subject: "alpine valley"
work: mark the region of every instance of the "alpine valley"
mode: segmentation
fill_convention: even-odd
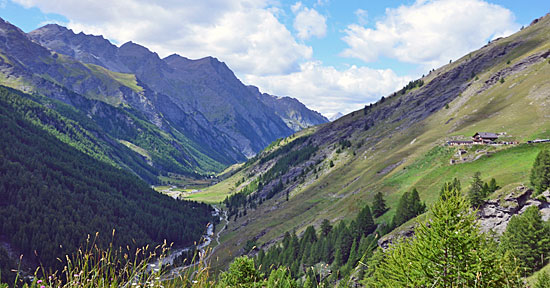
[[[272,96],[241,82],[225,64],[212,57],[192,60],[176,54],[163,58],[132,41],[117,47],[101,36],[78,34],[54,23],[27,33],[5,21],[0,21],[0,114],[2,135],[0,165],[0,281],[33,287],[228,287],[549,287],[550,283],[550,103],[550,15],[545,15],[509,37],[494,39],[483,47],[426,74],[376,102],[331,121],[292,98]],[[168,257],[144,253],[174,243]],[[207,230],[207,245],[197,245]],[[158,267],[165,257],[171,265]]]

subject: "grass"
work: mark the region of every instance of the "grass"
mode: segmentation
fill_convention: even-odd
[[[151,161],[152,159],[147,150],[144,149],[130,142],[123,140],[118,140],[119,142],[129,148],[133,151],[139,154],[144,157],[147,161]]]
[[[538,271],[534,273],[530,276],[526,278],[526,283],[530,286],[528,287],[533,287],[536,282],[537,282],[537,278],[540,274],[545,273],[549,274],[550,276],[550,264],[547,264],[547,265]]]
[[[135,75],[131,74],[115,72],[109,70],[103,67],[97,65],[91,64],[85,64],[95,75],[100,74],[107,75],[111,78],[118,82],[118,83],[131,89],[137,93],[143,92],[143,87],[139,86]]]
[[[52,273],[42,267],[37,268],[31,277],[22,277],[18,268],[14,286],[28,288],[70,288],[77,287],[81,288],[112,287],[148,287],[159,288],[164,287],[168,288],[175,287],[212,287],[213,283],[209,278],[210,268],[203,254],[198,264],[185,270],[176,277],[172,277],[167,273],[171,267],[159,265],[170,250],[170,246],[166,244],[155,247],[144,247],[134,250],[113,247],[112,245],[105,249],[98,247],[95,242],[98,235],[92,240],[89,236],[85,246],[81,248],[73,256],[67,256],[64,260],[59,259],[64,265],[64,269]],[[0,284],[0,288],[7,288],[7,284]]]

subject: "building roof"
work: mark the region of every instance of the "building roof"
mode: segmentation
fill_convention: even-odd
[[[494,133],[488,132],[476,132],[478,133],[474,134],[474,138],[477,134],[478,135],[482,138],[498,138],[498,135]]]

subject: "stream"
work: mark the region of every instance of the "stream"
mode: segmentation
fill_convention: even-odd
[[[189,247],[172,249],[169,255],[161,259],[157,259],[157,261],[149,265],[149,270],[153,270],[158,271],[162,266],[173,265],[175,259],[182,254],[191,250],[192,249],[196,249],[194,245]],[[172,268],[163,276],[163,280],[171,280],[176,278],[181,275],[182,271],[190,267],[196,266],[201,262],[206,262],[217,248],[217,245],[209,252],[207,256],[192,264]],[[212,242],[214,237],[214,226],[210,222],[207,226],[206,233],[202,236],[200,244],[196,248],[201,255],[205,255],[208,247]],[[220,234],[225,230],[229,222],[227,218],[227,213],[225,210],[223,217],[220,214],[220,209],[213,205],[215,211],[213,214],[214,217],[218,216],[221,220],[225,221],[225,224],[216,235],[215,240],[219,246],[219,238]]]

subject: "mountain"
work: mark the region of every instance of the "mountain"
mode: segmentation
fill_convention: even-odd
[[[483,181],[488,182],[493,177],[501,188],[491,196],[498,199],[516,190],[518,186],[529,183],[529,171],[538,152],[548,148],[549,144],[528,144],[529,140],[550,138],[550,41],[547,36],[550,32],[550,16],[546,16],[510,37],[497,39],[453,62],[432,71],[379,101],[344,116],[333,122],[303,130],[290,137],[275,142],[244,165],[239,172],[222,182],[205,190],[203,196],[211,201],[225,201],[231,218],[225,242],[215,250],[222,268],[234,255],[245,254],[245,243],[251,243],[265,250],[283,238],[291,241],[293,230],[298,236],[308,233],[305,228],[312,224],[318,231],[325,218],[334,226],[344,220],[353,221],[366,204],[372,205],[375,194],[381,193],[390,209],[375,220],[380,229],[388,229],[402,195],[416,188],[420,199],[429,206],[437,200],[443,183],[456,177],[462,183],[463,191],[467,189],[475,172],[479,171]],[[469,140],[477,132],[499,133],[499,141],[516,144],[459,147],[445,145],[449,140]],[[301,261],[306,257],[285,263],[288,267],[315,264]],[[193,199],[202,199],[195,194]]]
[[[254,86],[248,86],[250,91],[267,106],[274,110],[277,115],[284,121],[287,126],[296,132],[309,127],[319,125],[328,122],[328,119],[319,113],[314,111],[310,111],[306,106],[294,98],[288,97],[279,97],[260,92],[258,88]]]
[[[64,27],[56,25],[47,25],[28,34],[1,19],[0,24],[0,84],[33,94],[47,96],[39,100],[48,105],[68,104],[77,110],[78,118],[84,115],[93,121],[96,129],[87,133],[103,140],[97,149],[118,166],[127,168],[151,183],[157,183],[159,177],[177,174],[195,177],[221,171],[227,166],[252,156],[276,139],[290,135],[298,128],[326,122],[326,120],[297,102],[291,105],[277,101],[266,106],[259,96],[241,83],[225,64],[212,57],[194,60],[175,55],[163,59],[143,46],[130,42],[118,47],[102,37],[74,33]],[[138,156],[140,164],[124,162]],[[108,151],[121,151],[126,155],[115,155]],[[48,99],[60,101],[53,104]],[[120,146],[130,148],[130,152]]]
[[[329,121],[332,122],[342,117],[343,116],[345,116],[340,112],[338,112],[336,113],[329,118]]]
[[[29,33],[30,38],[48,48],[61,54],[68,55],[81,62],[98,65],[115,72],[134,74],[139,80],[156,92],[165,95],[168,101],[155,101],[153,105],[161,110],[166,119],[178,127],[186,127],[185,120],[181,118],[183,113],[192,114],[200,127],[205,131],[213,132],[212,139],[223,139],[223,145],[219,145],[212,140],[205,143],[216,151],[225,151],[224,146],[234,147],[245,156],[250,157],[278,138],[287,136],[300,127],[307,127],[328,122],[325,118],[297,102],[289,105],[290,101],[275,101],[276,97],[261,94],[257,91],[251,91],[237,79],[232,71],[223,62],[211,57],[193,60],[174,54],[163,59],[143,46],[130,42],[117,47],[101,37],[74,33],[67,28],[56,25],[47,25]],[[204,133],[197,135],[188,131],[185,135],[200,143],[205,136]],[[243,160],[238,155],[234,155],[233,160]]]

